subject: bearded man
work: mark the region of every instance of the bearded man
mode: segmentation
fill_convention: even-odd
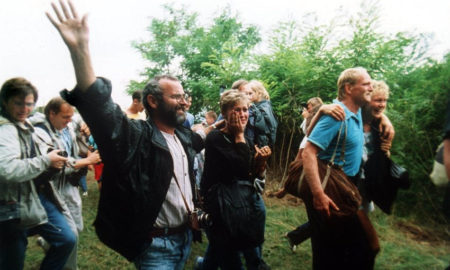
[[[89,34],[86,17],[79,17],[72,3],[60,1],[61,9],[52,4],[57,20],[47,13],[47,16],[60,33],[71,54],[78,86],[72,91],[62,91],[61,96],[76,107],[89,127],[102,157],[104,167],[98,213],[94,224],[100,240],[135,264],[137,269],[183,269],[190,252],[193,232],[188,225],[188,212],[193,209],[195,200],[193,163],[195,154],[203,148],[203,140],[199,135],[182,126],[185,119],[186,95],[179,80],[169,75],[156,76],[146,86],[143,91],[143,104],[149,117],[146,121],[140,120],[130,120],[111,99],[111,84],[109,80],[95,76],[88,46]]]

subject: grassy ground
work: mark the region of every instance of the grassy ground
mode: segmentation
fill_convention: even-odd
[[[385,215],[377,209],[370,217],[378,233],[382,250],[377,257],[375,269],[445,269],[450,263],[450,237],[448,225],[438,224],[432,221],[424,222],[417,222],[403,218]],[[271,198],[265,198],[267,210],[266,239],[264,246],[264,260],[274,269],[311,269],[311,246],[309,240],[301,244],[293,254],[289,249],[287,242],[283,235],[288,231],[303,223],[307,220],[304,208],[300,201],[293,197],[287,196],[282,200]],[[98,198],[96,183],[88,180],[89,190],[89,197],[83,197],[83,209],[85,229],[80,236],[78,259],[79,269],[134,269],[133,265],[104,245],[97,239],[92,224],[95,217]],[[38,269],[44,253],[36,244],[33,236],[29,241],[25,264],[25,269]],[[193,258],[203,255],[207,243],[194,244],[186,269],[192,269]],[[425,223],[430,225],[424,227]]]

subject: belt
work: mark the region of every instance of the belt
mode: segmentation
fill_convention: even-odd
[[[150,231],[149,236],[151,238],[166,236],[174,235],[177,234],[184,233],[188,228],[187,224],[186,224],[181,225],[181,226],[173,228],[154,228]]]

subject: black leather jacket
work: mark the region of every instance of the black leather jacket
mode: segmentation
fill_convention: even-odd
[[[167,193],[173,173],[173,161],[165,139],[153,121],[131,120],[127,118],[118,105],[113,103],[111,96],[111,84],[109,80],[99,77],[84,94],[78,88],[70,92],[66,90],[61,92],[61,96],[76,107],[89,127],[99,149],[100,154],[105,165],[102,177],[102,186],[97,216],[94,224],[99,239],[107,245],[131,261],[139,254],[145,241],[149,239],[149,234],[156,219]],[[181,126],[176,129],[176,134],[183,146],[188,158],[191,183],[194,189],[193,161],[195,154],[203,148],[203,142],[200,136]]]

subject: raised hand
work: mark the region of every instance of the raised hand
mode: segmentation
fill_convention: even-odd
[[[96,77],[91,62],[88,43],[89,41],[89,31],[87,23],[87,15],[85,15],[80,19],[72,2],[70,1],[59,0],[60,5],[60,9],[58,9],[57,5],[53,3],[51,4],[57,19],[56,21],[47,11],[46,14],[48,18],[58,31],[63,39],[69,50],[70,51],[77,81],[77,86],[83,91],[87,90],[92,83],[96,80]]]
[[[264,172],[266,168],[266,163],[267,159],[271,156],[272,152],[269,146],[265,146],[260,148],[256,145],[255,144],[255,149],[254,166],[254,170],[257,176],[258,175],[262,175]]]
[[[55,20],[49,12],[45,12],[48,18],[58,31],[66,44],[70,50],[74,50],[88,46],[89,36],[89,31],[87,23],[87,15],[85,15],[80,19],[74,6],[71,1],[65,1],[61,0],[59,1],[61,9],[62,10],[58,9],[57,5],[53,3],[51,5],[58,20]],[[69,10],[68,5],[70,8]]]

